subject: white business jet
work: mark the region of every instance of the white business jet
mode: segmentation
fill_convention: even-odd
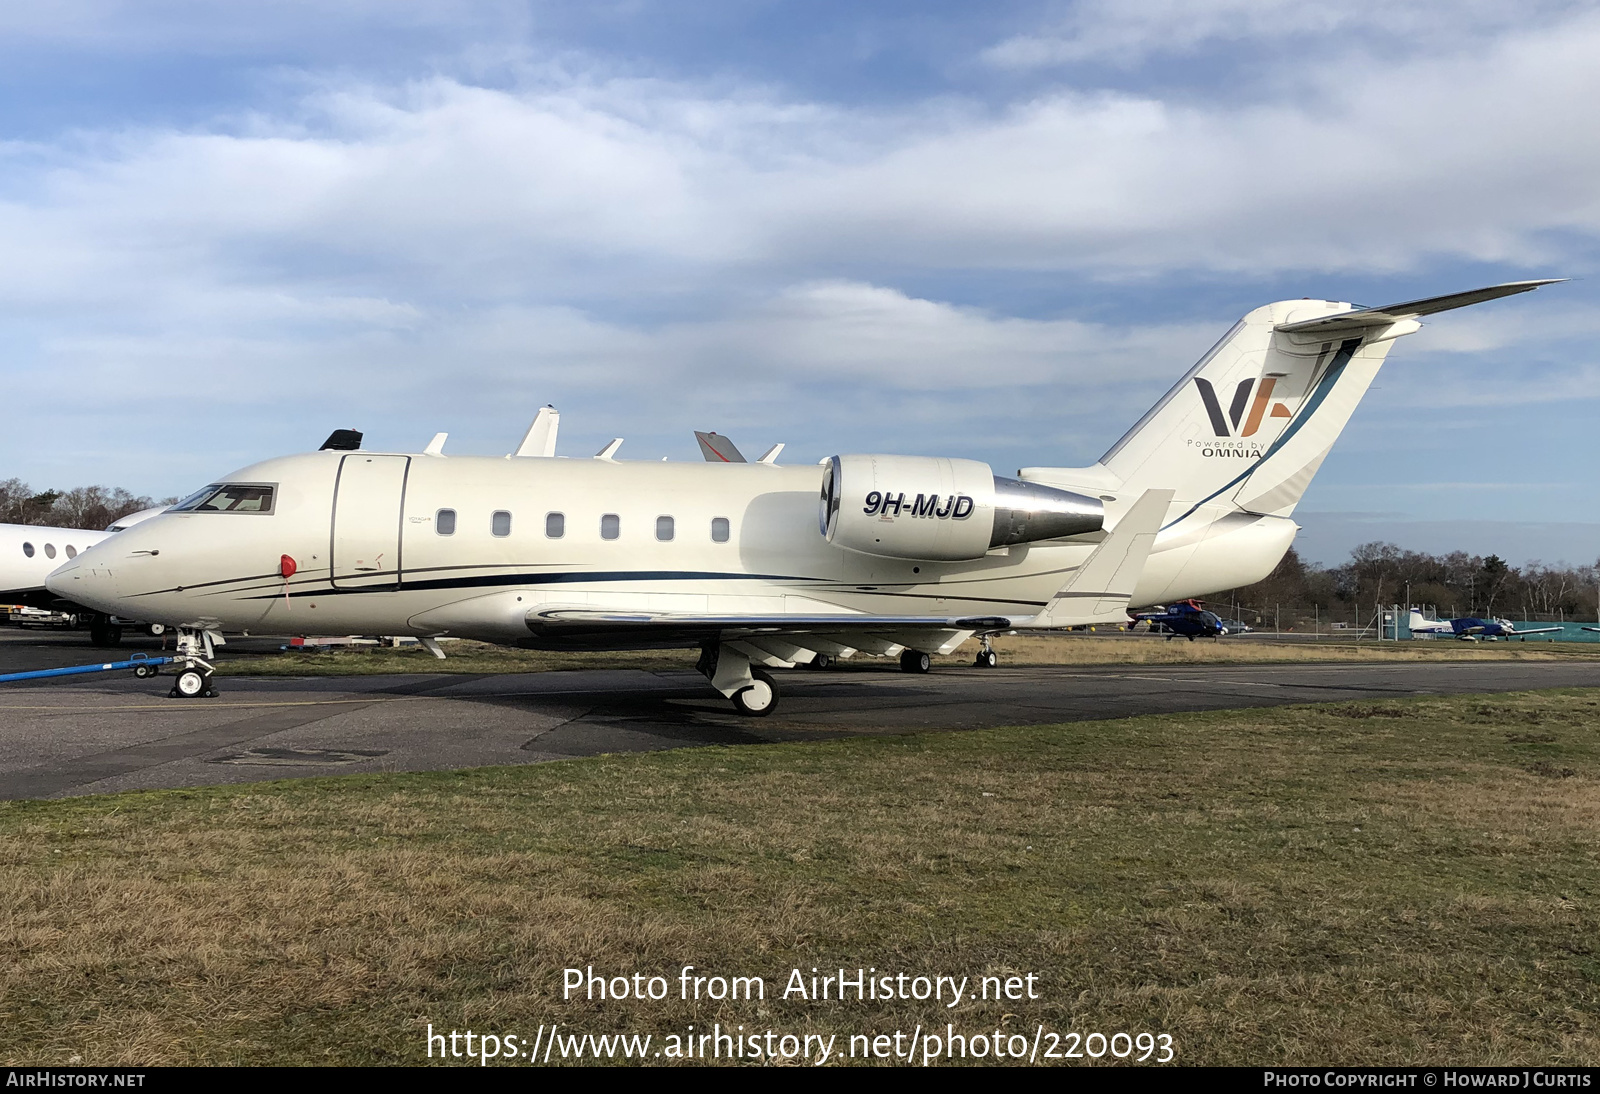
[[[0,524],[0,604],[17,604],[30,603],[31,594],[46,592],[45,578],[64,562],[75,558],[79,552],[101,541],[112,533],[78,529],[25,525]]]
[[[66,560],[74,559],[80,551],[163,511],[163,507],[155,507],[120,518],[104,531],[44,526],[0,524],[0,605],[24,605],[35,608],[55,608],[59,599],[46,588],[46,577]],[[91,635],[96,645],[114,645],[120,638],[120,625],[101,613],[85,612],[91,616]]]
[[[1256,582],[1274,569],[1299,529],[1289,516],[1398,337],[1420,329],[1419,317],[1534,289],[1551,281],[1525,281],[1379,309],[1312,299],[1278,302],[1251,311],[1096,464],[1078,468],[1034,467],[1005,478],[973,459],[844,454],[807,467],[745,462],[725,437],[703,436],[704,463],[618,461],[619,439],[591,459],[555,458],[556,411],[544,408],[515,452],[504,458],[446,456],[441,433],[420,454],[361,452],[357,432],[338,430],[321,451],[264,461],[226,476],[160,515],[75,558],[48,579],[57,595],[119,615],[176,625],[185,662],[172,694],[208,695],[211,649],[224,631],[411,634],[440,657],[439,637],[455,636],[536,648],[615,649],[701,647],[700,672],[743,714],[773,711],[779,690],[767,670],[862,652],[899,656],[906,671],[927,672],[930,656],[980,636],[979,665],[996,663],[986,637],[1001,630],[1125,622],[1128,607],[1167,603]]]

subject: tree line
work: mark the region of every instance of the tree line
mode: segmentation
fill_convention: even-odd
[[[102,530],[124,516],[159,505],[171,505],[179,499],[172,497],[157,500],[147,496],[137,496],[120,487],[88,486],[64,491],[50,490],[36,492],[26,483],[15,477],[0,481],[0,523],[96,530]]]
[[[1444,618],[1468,616],[1596,620],[1600,560],[1589,566],[1548,565],[1537,560],[1516,568],[1496,555],[1478,556],[1459,551],[1441,555],[1405,550],[1391,543],[1378,541],[1357,546],[1346,563],[1332,567],[1306,563],[1293,548],[1264,581],[1208,597],[1211,607],[1230,611],[1235,604],[1248,622],[1271,623],[1276,615],[1291,611],[1304,618],[1315,613],[1326,619],[1368,620],[1379,605],[1432,606]]]

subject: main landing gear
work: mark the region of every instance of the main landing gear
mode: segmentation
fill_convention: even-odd
[[[123,635],[121,626],[112,622],[111,617],[101,613],[95,613],[90,620],[90,639],[93,646],[101,648],[108,648],[120,645]]]
[[[175,655],[183,661],[183,667],[178,670],[169,698],[214,698],[218,694],[212,685],[214,666],[213,632],[181,626],[178,630]]]
[[[705,643],[696,669],[707,677],[713,687],[729,699],[739,714],[751,717],[765,717],[776,709],[780,695],[778,687],[772,676],[763,669],[752,666],[746,652],[728,643]]]
[[[925,652],[906,648],[900,655],[900,668],[902,672],[918,674],[927,674],[931,668],[931,656]]]
[[[995,668],[998,664],[998,654],[992,649],[991,637],[986,634],[979,637],[980,646],[974,662],[974,668]]]

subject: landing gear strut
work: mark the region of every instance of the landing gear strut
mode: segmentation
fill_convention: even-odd
[[[995,668],[998,663],[998,655],[993,649],[990,635],[985,634],[979,637],[980,647],[975,658],[974,667],[981,668]]]
[[[214,649],[212,632],[180,626],[176,646],[176,659],[183,660],[183,667],[178,671],[169,698],[212,698],[218,695],[212,685]]]
[[[729,699],[738,713],[752,717],[765,717],[775,710],[780,696],[778,687],[772,676],[762,669],[752,667],[746,652],[730,644],[708,642],[703,647],[697,670],[707,677],[713,687]]]

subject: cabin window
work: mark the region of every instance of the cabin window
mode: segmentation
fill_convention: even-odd
[[[558,539],[564,537],[564,514],[560,512],[549,512],[546,517],[546,538]]]
[[[435,525],[437,534],[446,536],[453,535],[456,530],[457,512],[452,509],[441,509],[436,512]]]
[[[47,558],[54,559],[56,556],[56,549],[53,544],[46,543],[44,547],[44,551]]]
[[[670,541],[674,538],[675,530],[675,522],[673,517],[669,515],[658,516],[656,523],[656,537],[658,541]]]
[[[730,522],[728,518],[718,516],[711,521],[711,536],[714,542],[721,543],[729,542],[730,536]]]
[[[604,514],[601,519],[601,537],[606,540],[615,540],[619,538],[620,532],[620,517],[616,514]]]
[[[510,535],[512,516],[509,511],[496,511],[492,514],[491,529],[494,536],[503,538]]]
[[[270,514],[273,510],[275,487],[271,484],[223,484],[209,486],[178,503],[169,511],[180,512],[228,512]]]
[[[67,545],[65,549],[66,556],[69,560],[75,558],[77,554],[76,548],[72,545]]]
[[[32,543],[28,542],[24,542],[22,545],[22,550],[26,557],[31,558],[35,556],[35,549]]]

